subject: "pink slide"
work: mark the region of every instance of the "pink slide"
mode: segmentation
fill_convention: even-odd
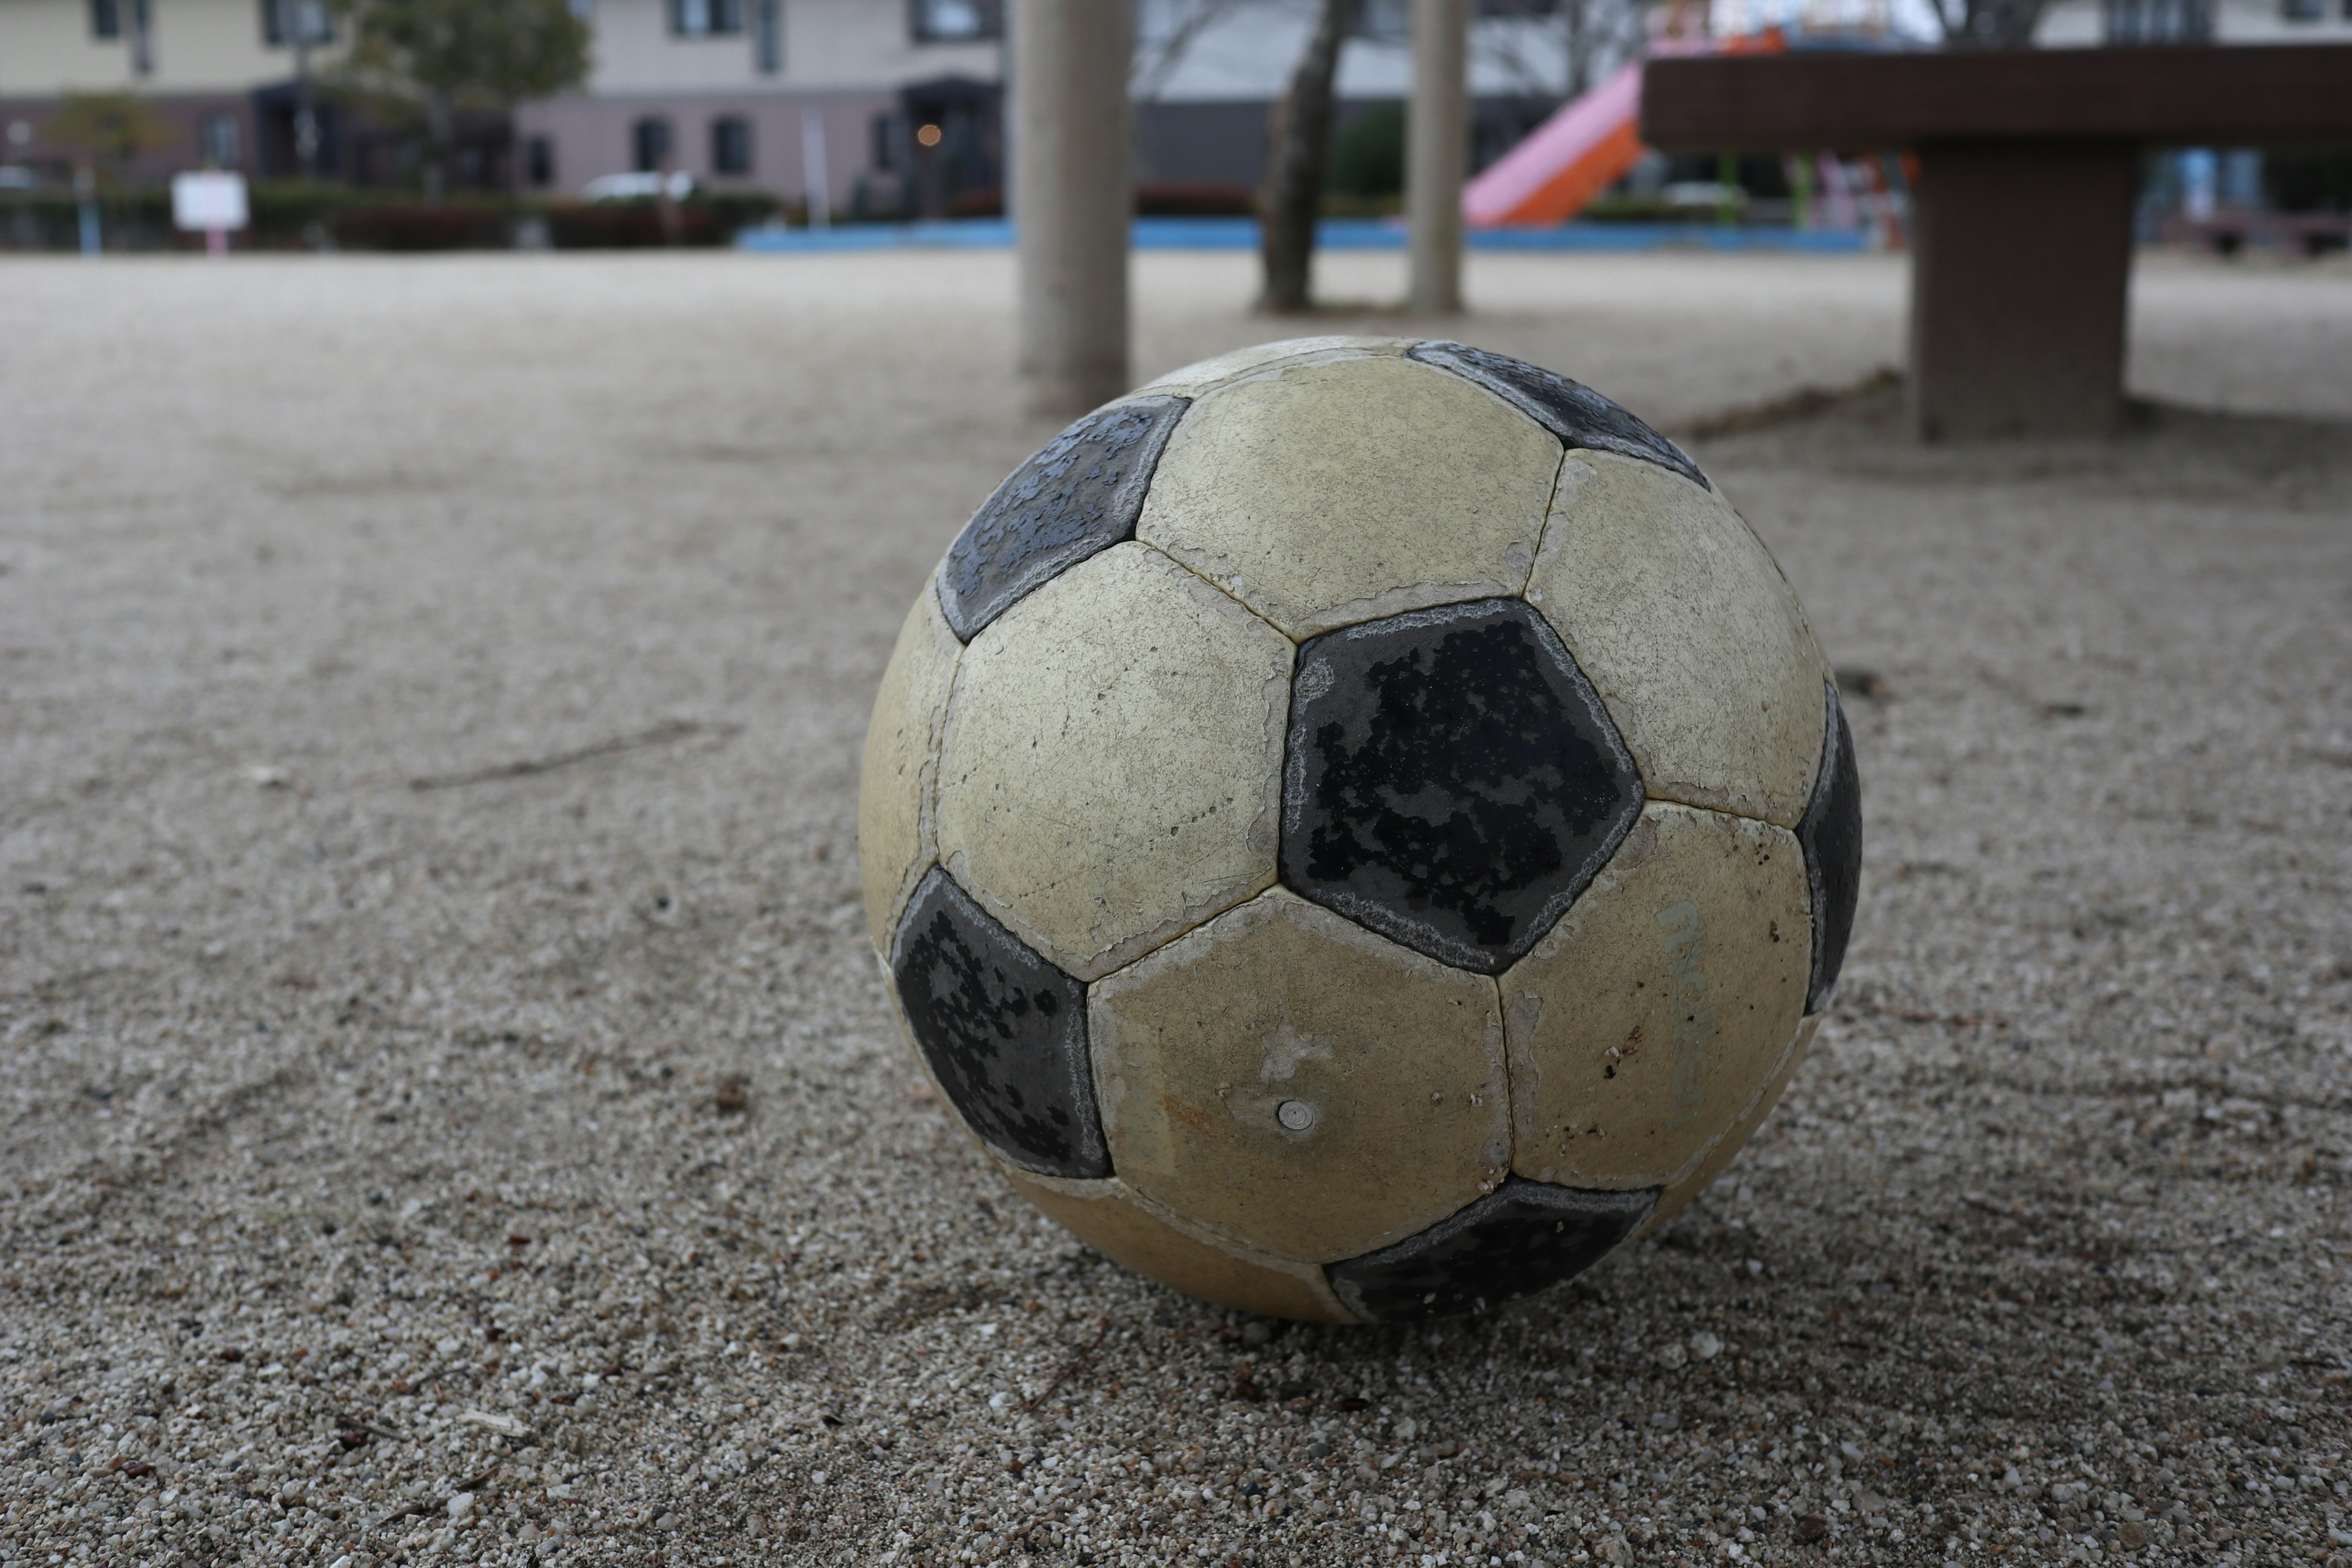
[[[1468,183],[1464,191],[1464,219],[1472,227],[1561,224],[1630,170],[1645,151],[1637,135],[1643,65],[1638,61],[1623,67],[1600,85],[1567,104],[1510,151]]]
[[[1562,224],[1632,169],[1646,151],[1638,135],[1643,63],[1637,59],[1566,105],[1464,188],[1464,216],[1469,227]],[[1778,28],[1727,39],[1656,40],[1652,53],[1776,53],[1786,46]]]

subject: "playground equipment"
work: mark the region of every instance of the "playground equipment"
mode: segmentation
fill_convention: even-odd
[[[1792,54],[1771,59],[1662,59],[1650,66],[1641,110],[1642,140],[1669,152],[1772,152],[1812,148],[1903,148],[1915,154],[1909,394],[1915,427],[1924,439],[2105,434],[2123,426],[2126,411],[2122,377],[2134,195],[2143,148],[2168,146],[2242,146],[2322,142],[2352,134],[2352,47],[2300,45],[1978,51],[1867,55]]]
[[[1596,196],[1625,175],[1647,151],[1639,132],[1644,64],[1639,60],[1622,67],[1596,87],[1570,101],[1464,188],[1464,217],[1472,227],[1553,225],[1567,222]],[[1735,38],[1662,41],[1653,47],[1660,55],[1779,53],[1786,45],[1778,28],[1759,33]]]
[[[1644,152],[1638,132],[1643,67],[1638,62],[1622,67],[1596,88],[1572,100],[1467,184],[1464,194],[1464,217],[1473,227],[1555,224],[1567,221],[1594,197],[1630,171]]]

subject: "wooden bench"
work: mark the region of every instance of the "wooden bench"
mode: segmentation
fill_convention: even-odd
[[[1926,440],[2109,434],[2123,425],[2126,289],[2141,153],[2162,146],[2283,146],[2352,140],[2352,46],[2207,47],[1665,58],[1646,66],[1641,136],[1653,148],[1694,153],[1908,149],[1918,158],[1913,211],[1909,397],[1916,431]]]

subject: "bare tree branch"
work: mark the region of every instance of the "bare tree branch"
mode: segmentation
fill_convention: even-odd
[[[1231,13],[1243,0],[1170,0],[1176,17],[1163,36],[1147,39],[1139,29],[1137,57],[1131,75],[1130,97],[1137,103],[1154,101],[1180,68],[1194,42],[1225,16]]]

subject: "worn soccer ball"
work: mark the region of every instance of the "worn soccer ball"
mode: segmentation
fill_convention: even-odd
[[[1020,467],[964,527],[904,624],[866,742],[859,829],[866,911],[904,1026],[940,1091],[1017,1190],[1103,1255],[1198,1298],[1254,1312],[1321,1321],[1401,1321],[1481,1310],[1570,1278],[1690,1200],[1752,1134],[1789,1082],[1836,976],[1854,910],[1862,834],[1856,765],[1833,683],[1796,598],[1765,547],[1685,452],[1611,401],[1552,372],[1456,342],[1328,337],[1273,343],[1192,365],[1080,419]]]

